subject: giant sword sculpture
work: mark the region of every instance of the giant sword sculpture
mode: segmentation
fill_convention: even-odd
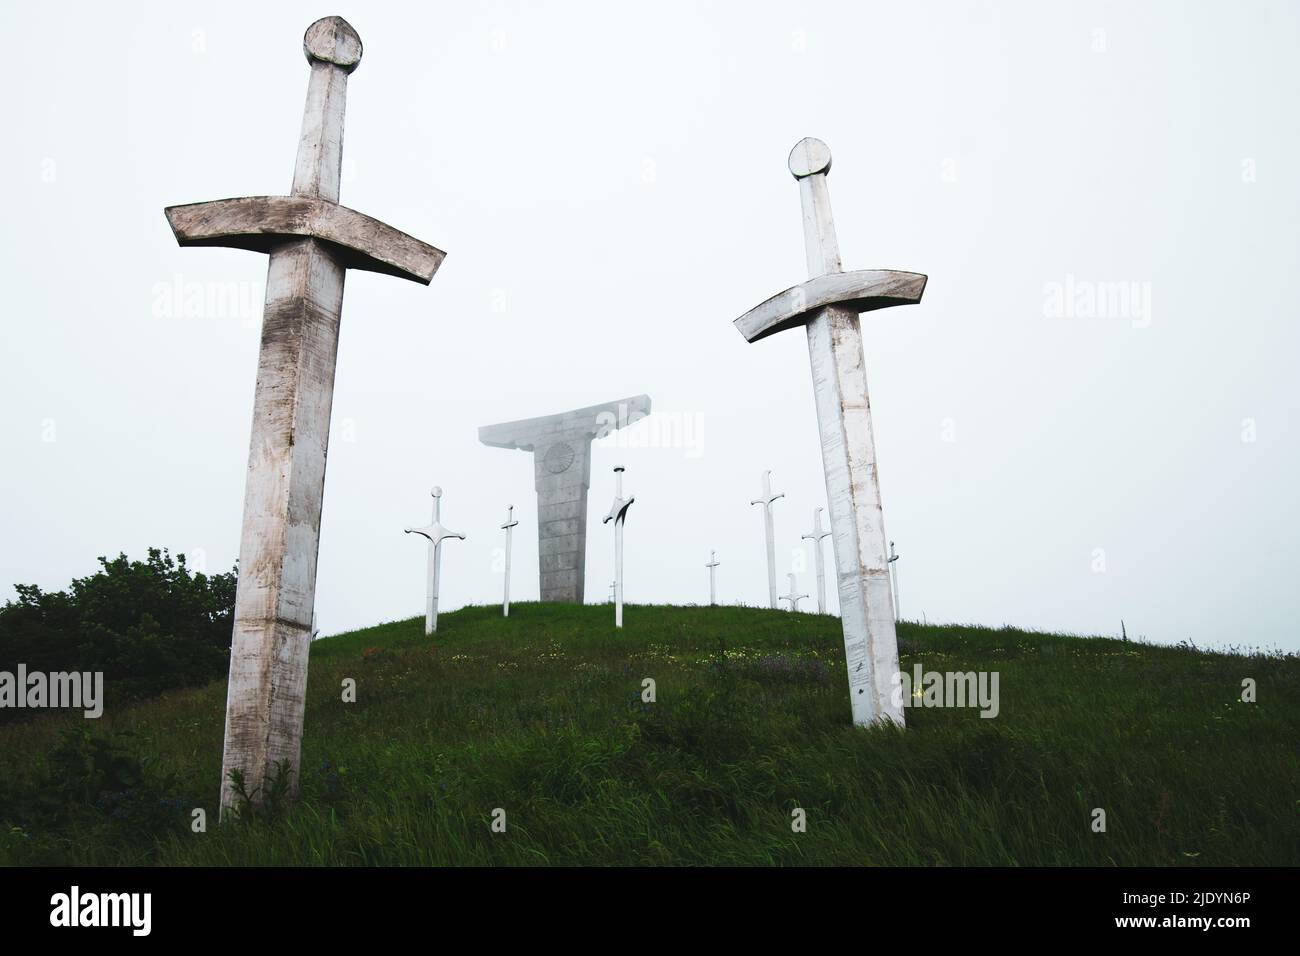
[[[828,498],[853,719],[858,726],[889,719],[903,726],[903,708],[892,701],[892,685],[898,669],[897,641],[885,547],[885,537],[858,313],[920,301],[927,280],[925,275],[896,271],[843,272],[832,220],[827,181],[832,159],[827,145],[807,137],[795,145],[787,164],[799,184],[809,280],[765,301],[734,322],[749,343],[798,325],[806,327]]]
[[[225,246],[268,253],[269,259],[239,557],[239,570],[227,699],[221,797],[222,813],[237,803],[236,778],[252,802],[260,804],[272,780],[287,769],[288,796],[296,797],[325,471],[345,271],[358,268],[429,284],[445,253],[383,223],[338,204],[347,81],[363,54],[356,30],[338,16],[314,22],[307,30],[302,45],[311,70],[290,196],[236,198],[166,208],[166,216],[180,246]]]

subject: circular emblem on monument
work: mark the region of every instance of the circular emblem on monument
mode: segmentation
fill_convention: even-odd
[[[559,474],[567,470],[573,463],[575,456],[575,450],[567,443],[561,442],[550,447],[544,457],[543,462],[548,471],[553,474]]]

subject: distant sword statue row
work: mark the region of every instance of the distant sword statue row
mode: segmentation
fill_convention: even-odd
[[[425,528],[406,529],[406,533],[420,534],[427,539],[429,548],[426,605],[426,635],[436,633],[439,596],[441,542],[449,537],[464,540],[465,535],[449,531],[440,522],[441,487],[434,487],[433,492],[433,522]],[[635,498],[622,498],[622,467],[616,467],[616,497],[603,523],[615,522],[615,578],[610,585],[610,601],[615,604],[615,627],[622,627],[623,529],[628,509]],[[825,589],[825,567],[821,541],[832,533],[821,526],[822,507],[814,508],[812,532],[802,536],[802,540],[810,540],[814,549],[817,586],[818,613],[828,614]],[[507,520],[498,527],[505,531],[503,616],[509,617],[512,532],[519,523],[513,516],[513,505],[507,507]],[[715,551],[710,551],[710,561],[705,565],[710,575],[709,604],[717,605],[716,570],[720,565]],[[797,594],[797,577],[792,571],[788,576],[790,592],[778,598],[790,602],[790,611],[799,611],[798,601],[810,597],[806,594]],[[891,540],[887,561],[892,575],[894,607],[898,608],[897,585],[895,567],[898,558]],[[764,472],[765,489],[768,493],[768,504],[783,495],[770,495],[770,472]],[[774,575],[774,563],[769,562],[769,571]]]
[[[784,493],[773,493],[771,487],[771,470],[765,470],[762,479],[762,497],[751,501],[751,505],[763,505],[764,515],[764,532],[769,600],[769,607],[777,609],[775,539],[772,506],[775,501],[784,497]],[[814,509],[812,532],[802,536],[802,540],[811,540],[814,550],[817,585],[818,613],[828,613],[826,597],[824,557],[821,541],[832,534],[830,530],[823,529],[821,521],[822,508],[818,507]],[[710,567],[711,603],[716,603],[713,573],[713,565],[705,565]],[[790,573],[791,593],[795,591],[794,574]],[[791,602],[791,610],[797,610],[797,600]],[[789,600],[791,595],[780,595],[780,599]]]
[[[428,550],[426,585],[426,610],[425,633],[432,636],[437,629],[440,582],[441,544],[447,538],[465,539],[466,535],[449,530],[442,524],[440,511],[442,492],[441,487],[433,487],[432,492],[433,503],[431,524],[425,527],[404,529],[407,534],[417,534],[426,538]],[[616,495],[610,510],[604,519],[604,523],[614,522],[615,540],[615,579],[611,586],[615,610],[615,626],[622,628],[623,596],[623,531],[628,509],[635,499],[623,498],[622,475],[625,469],[621,466],[614,468],[616,479]],[[507,519],[500,527],[505,533],[503,616],[509,617],[512,531],[520,523],[513,518],[513,504],[507,508]]]
[[[437,629],[440,572],[441,542],[447,538],[465,539],[465,535],[450,531],[441,524],[440,515],[441,487],[434,487],[432,491],[433,503],[433,519],[430,525],[423,528],[405,528],[407,534],[415,533],[424,537],[428,540],[428,557],[425,634],[432,635]],[[513,516],[513,505],[508,506],[506,522],[499,526],[505,531],[503,616],[509,617],[512,531],[519,523]]]

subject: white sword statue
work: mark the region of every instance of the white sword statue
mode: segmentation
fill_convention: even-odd
[[[711,559],[706,566],[710,572],[710,605],[716,605],[716,568],[721,563],[716,560],[716,551],[710,551]]]
[[[797,612],[799,600],[809,598],[808,594],[796,594],[796,576],[792,571],[788,576],[790,591],[787,595],[781,595],[782,599],[787,600],[791,602],[790,612]]]
[[[609,512],[601,523],[615,522],[615,572],[614,587],[616,627],[622,628],[623,606],[623,529],[627,510],[635,499],[631,498],[623,499],[622,474],[625,468],[617,465],[614,469],[616,477],[616,496]]]
[[[792,149],[787,166],[799,185],[809,280],[769,298],[734,322],[750,343],[787,329],[805,325],[826,482],[853,721],[857,726],[887,720],[904,725],[903,707],[893,699],[898,656],[891,588],[888,576],[885,535],[865,370],[859,313],[919,302],[927,280],[923,274],[880,270],[843,272],[832,219],[827,179],[832,159],[827,145],[819,140],[805,137]]]
[[[896,621],[901,619],[901,613],[899,605],[898,592],[896,563],[899,557],[894,550],[894,543],[891,539],[890,544],[890,554],[888,558],[888,562],[891,573],[891,580],[893,587],[894,611]]]
[[[436,633],[438,610],[441,542],[446,538],[450,537],[464,540],[466,535],[450,531],[440,523],[440,499],[442,495],[442,488],[435,486],[432,490],[433,503],[431,524],[423,528],[406,528],[405,533],[415,533],[428,538],[428,558],[425,635]]]
[[[776,500],[785,496],[782,494],[772,494],[770,479],[771,469],[763,472],[763,497],[751,501],[751,505],[762,504],[764,511],[764,521],[769,599],[769,607],[777,610],[778,604],[776,582],[774,532],[774,525],[771,505]]]
[[[500,526],[506,533],[504,576],[503,616],[508,618],[510,606],[510,581],[512,538],[512,528],[518,525],[518,521],[513,518],[513,504],[508,507],[507,521]]]
[[[821,540],[832,533],[828,530],[823,530],[821,520],[822,507],[817,507],[814,511],[813,527],[811,532],[802,536],[802,540],[811,540],[814,549],[817,590],[818,612],[822,614],[827,613],[824,571],[824,558]]]

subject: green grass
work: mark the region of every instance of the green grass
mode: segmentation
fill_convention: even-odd
[[[288,812],[222,827],[216,823],[225,681],[107,712],[99,722],[59,714],[0,728],[0,863],[218,865],[454,864],[1293,865],[1300,861],[1297,742],[1300,738],[1300,659],[1293,655],[1207,653],[1189,648],[961,626],[899,625],[904,669],[999,671],[1001,713],[983,720],[975,709],[908,709],[908,730],[851,726],[838,618],[748,608],[628,606],[624,632],[614,632],[611,607],[515,604],[507,621],[494,606],[441,615],[439,634],[426,640],[418,618],[318,641],[312,651],[302,762],[302,801]],[[72,762],[57,756],[65,732],[89,726],[96,738],[120,738],[129,770],[138,759],[144,775],[117,791],[88,769],[85,743]],[[208,833],[191,833],[190,810],[207,808]],[[641,703],[642,678],[656,680],[657,703]],[[1258,703],[1239,701],[1246,676],[1258,684]],[[357,681],[357,703],[340,701],[344,678]],[[1107,832],[1092,832],[1092,809],[1106,810]],[[490,831],[492,811],[506,810],[507,832]],[[807,811],[807,831],[792,832],[791,810]]]

